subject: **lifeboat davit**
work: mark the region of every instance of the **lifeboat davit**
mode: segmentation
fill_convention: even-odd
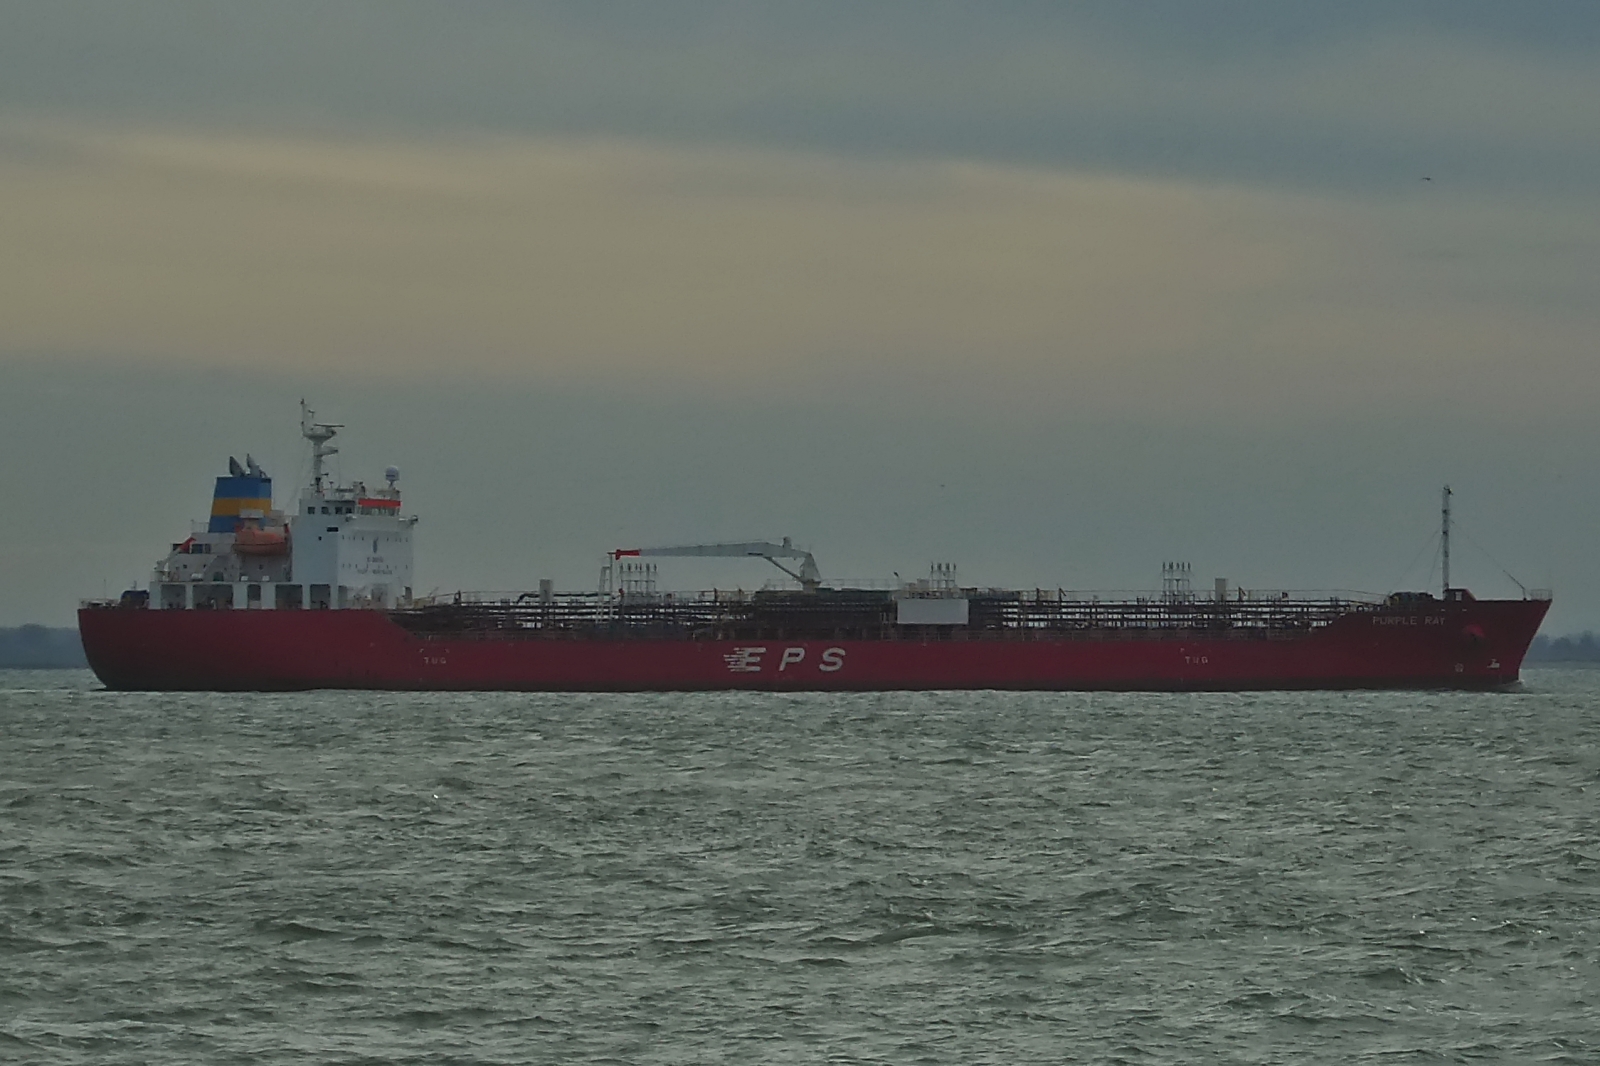
[[[241,525],[235,532],[233,549],[236,554],[251,556],[274,556],[287,554],[289,549],[287,532],[282,530],[264,530],[256,527]]]

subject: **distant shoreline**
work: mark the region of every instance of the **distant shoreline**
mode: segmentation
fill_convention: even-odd
[[[1529,664],[1552,663],[1590,663],[1600,665],[1600,641],[1592,631],[1555,638],[1543,635],[1536,636],[1524,661]]]
[[[17,628],[0,628],[0,669],[58,669],[87,668],[88,665],[77,629],[25,625]]]

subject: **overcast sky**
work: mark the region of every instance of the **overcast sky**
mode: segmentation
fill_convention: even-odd
[[[1600,4],[1555,2],[733,3],[0,3],[0,557],[0,624],[69,621],[77,599],[128,586],[207,509],[209,479],[245,450],[270,463],[283,501],[304,464],[294,402],[303,394],[347,429],[343,464],[356,477],[397,462],[418,512],[423,587],[590,586],[601,550],[621,544],[794,535],[835,576],[910,574],[949,558],[970,582],[1117,588],[1154,585],[1168,557],[1247,586],[1387,590],[1427,582],[1439,485],[1454,484],[1464,530],[1456,574],[1484,595],[1554,585],[1553,631],[1600,626],[1600,428]],[[683,568],[667,579],[757,583],[762,571]]]

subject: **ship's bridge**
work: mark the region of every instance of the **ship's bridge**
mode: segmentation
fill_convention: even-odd
[[[417,518],[403,515],[398,468],[387,469],[384,487],[372,489],[360,480],[341,485],[325,476],[324,461],[338,451],[329,443],[340,427],[313,421],[313,412],[302,404],[302,433],[312,445],[313,472],[292,515],[271,509],[271,480],[247,456],[247,468],[230,459],[230,476],[218,478],[210,522],[198,526],[155,567],[147,604],[154,609],[381,609],[408,605],[412,596],[412,530]]]

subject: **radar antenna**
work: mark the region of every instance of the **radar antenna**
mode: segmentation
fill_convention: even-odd
[[[338,449],[327,444],[343,426],[339,424],[319,423],[315,421],[315,413],[302,398],[300,402],[302,435],[312,444],[312,469],[313,487],[317,494],[321,495],[324,472],[324,458],[338,453]]]

